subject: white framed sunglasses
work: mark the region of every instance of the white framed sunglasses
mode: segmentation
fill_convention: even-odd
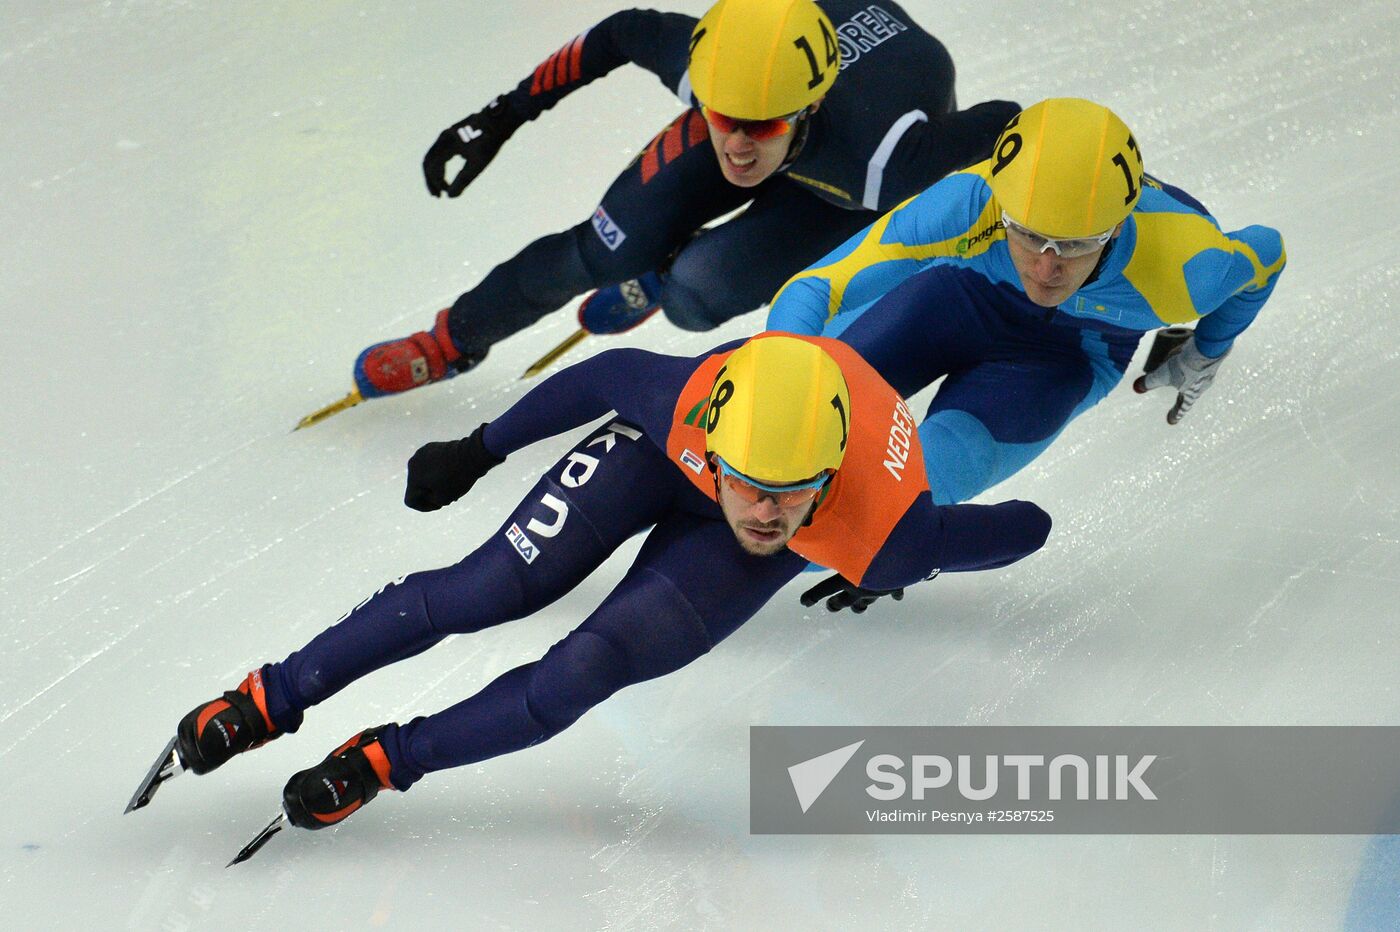
[[[1096,236],[1077,238],[1056,239],[1044,236],[1017,223],[1003,210],[1001,214],[1001,221],[1009,236],[1014,236],[1021,245],[1037,253],[1042,253],[1049,249],[1062,258],[1074,258],[1087,255],[1101,248],[1108,243],[1112,236],[1114,228]]]

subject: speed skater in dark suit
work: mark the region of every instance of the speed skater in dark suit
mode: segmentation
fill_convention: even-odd
[[[183,768],[204,774],[244,751],[299,728],[304,712],[375,669],[415,656],[446,638],[529,616],[571,591],[632,535],[647,533],[639,553],[622,580],[587,618],[539,659],[504,673],[478,693],[435,714],[361,731],[319,764],[290,778],[282,802],[289,821],[307,829],[337,823],[384,789],[407,790],[427,773],[481,761],[545,741],[624,686],[666,675],[704,655],[754,615],[778,590],[812,564],[835,571],[802,598],[862,610],[876,599],[940,573],[1005,567],[1042,547],[1051,519],[1031,502],[940,506],[932,502],[913,417],[900,397],[846,344],[820,337],[762,334],[691,358],[614,348],[543,381],[506,412],[461,440],[425,445],[409,460],[406,505],[425,512],[458,500],[492,467],[531,443],[605,419],[543,476],[495,534],[458,564],[393,581],[291,655],[252,672],[237,688],[195,708],[178,725],[176,745]]]
[[[986,156],[1002,126],[1020,109],[1015,103],[993,101],[957,111],[954,64],[945,47],[892,1],[720,0],[701,18],[649,10],[620,10],[565,44],[514,89],[442,133],[422,162],[430,194],[457,197],[482,172],[513,133],[575,91],[630,61],[656,75],[689,108],[655,136],[614,182],[590,216],[569,229],[543,237],[499,265],[437,316],[428,330],[368,347],[354,363],[356,389],[364,399],[399,392],[456,375],[480,363],[490,347],[593,289],[579,311],[581,327],[591,333],[617,333],[636,325],[660,308],[674,325],[701,332],[767,303],[782,283],[899,203],[954,170]],[[706,225],[748,205],[740,214],[706,229]]]

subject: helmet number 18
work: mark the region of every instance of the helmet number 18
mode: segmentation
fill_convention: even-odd
[[[721,409],[732,397],[734,390],[733,381],[727,379],[722,382],[718,383],[711,398],[706,426],[707,434],[714,432],[717,426]],[[717,380],[723,376],[727,368],[723,366],[716,375]]]

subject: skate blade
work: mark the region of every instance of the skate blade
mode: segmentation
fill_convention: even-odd
[[[246,845],[242,848],[232,860],[226,865],[226,869],[236,864],[241,863],[249,859],[275,835],[285,827],[285,811],[279,810],[275,817]]]
[[[529,367],[522,375],[522,379],[531,378],[539,374],[589,335],[589,331],[580,327],[579,329]]]
[[[177,739],[172,737],[139,786],[124,811],[125,814],[148,805],[156,792],[163,783],[185,772],[175,748]]]
[[[364,399],[359,390],[355,389],[339,400],[317,410],[302,418],[293,429],[293,432],[312,426],[340,412],[360,404]]]

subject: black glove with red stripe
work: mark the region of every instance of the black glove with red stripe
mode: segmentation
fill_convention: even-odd
[[[465,118],[442,132],[423,158],[423,169],[428,190],[436,198],[444,193],[455,199],[487,167],[502,146],[524,122],[511,108],[504,97],[497,97],[483,110]],[[466,163],[449,182],[446,177],[447,165],[455,157],[461,157]]]

